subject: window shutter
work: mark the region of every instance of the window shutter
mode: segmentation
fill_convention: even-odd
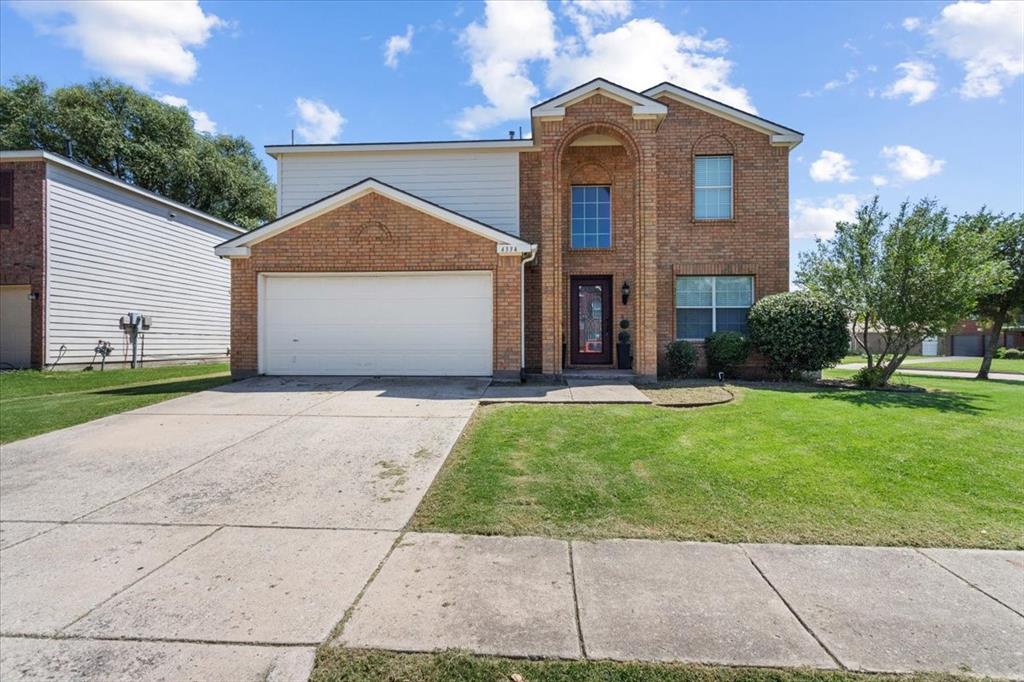
[[[14,174],[12,170],[2,170],[0,173],[0,228],[13,228],[13,196]]]

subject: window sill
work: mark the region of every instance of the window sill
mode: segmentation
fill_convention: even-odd
[[[718,218],[706,219],[692,218],[690,222],[695,225],[710,224],[731,224],[736,222],[736,217],[730,218]]]

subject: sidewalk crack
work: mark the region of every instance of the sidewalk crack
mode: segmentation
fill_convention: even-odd
[[[569,559],[570,573],[574,610],[574,619],[581,655],[584,660],[588,659],[584,637],[583,638],[578,594],[575,567],[573,548],[573,544],[572,540],[567,540]]]
[[[911,548],[916,552],[952,575],[974,589],[988,597],[1017,615],[1024,618],[1024,614],[985,590],[965,578],[946,566],[937,559],[924,552],[919,548]]]

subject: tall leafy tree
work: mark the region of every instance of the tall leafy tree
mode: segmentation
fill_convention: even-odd
[[[979,297],[974,315],[978,320],[989,327],[989,337],[984,349],[983,361],[977,375],[977,379],[987,379],[1003,327],[1010,320],[1024,314],[1024,216],[1015,214],[1005,215],[992,213],[983,208],[978,213],[961,215],[958,220],[958,228],[982,236],[990,261],[1001,265],[1006,274],[1003,285],[990,293]]]
[[[923,200],[912,206],[906,201],[892,217],[882,209],[877,198],[859,209],[853,222],[837,222],[835,236],[829,240],[818,240],[815,250],[802,256],[796,280],[807,289],[836,301],[846,312],[853,339],[867,354],[869,383],[886,384],[913,347],[927,337],[943,335],[973,310],[979,298],[999,288],[1005,270],[988,259],[982,238],[975,230],[955,229],[947,211],[932,200]],[[873,353],[867,339],[872,332],[880,337],[880,349]]]
[[[0,149],[41,149],[64,155],[70,142],[72,158],[126,181],[248,228],[255,227],[275,217],[275,189],[250,143],[242,137],[197,133],[187,110],[162,103],[130,86],[102,79],[49,91],[37,77],[14,78],[7,87],[0,84]]]

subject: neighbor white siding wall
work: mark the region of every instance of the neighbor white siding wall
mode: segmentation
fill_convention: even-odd
[[[499,229],[519,235],[519,170],[517,150],[484,151],[437,150],[433,151],[390,151],[327,153],[287,153],[278,157],[279,214],[289,213],[359,181],[371,177]]]
[[[122,361],[126,348],[117,320],[130,311],[153,316],[153,327],[145,336],[145,359],[150,361],[223,357],[229,344],[230,266],[214,255],[212,247],[238,233],[179,212],[173,220],[169,218],[170,207],[66,168],[48,164],[47,189],[48,250],[46,363],[54,362],[63,343],[68,349],[60,364],[89,362],[98,339],[112,342],[116,351],[107,361]]]

